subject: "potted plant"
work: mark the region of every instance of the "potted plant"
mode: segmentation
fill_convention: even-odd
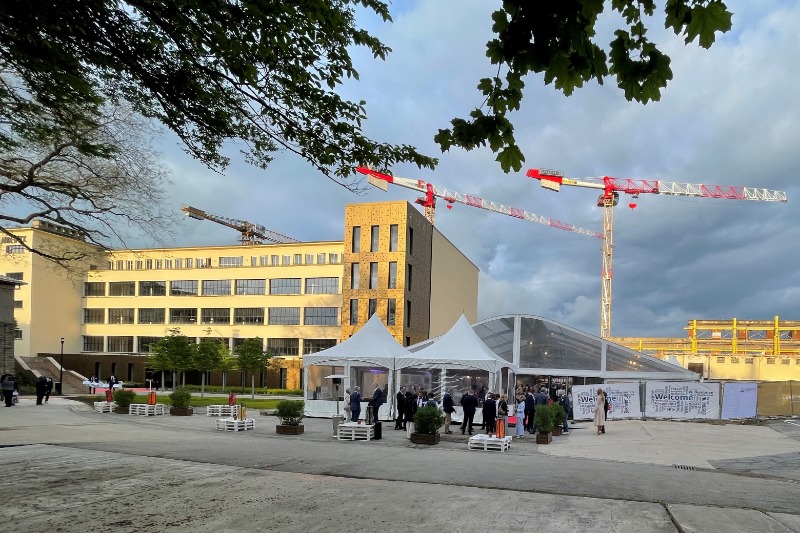
[[[304,427],[301,423],[304,416],[304,401],[300,400],[283,400],[277,404],[276,415],[279,419],[281,423],[276,426],[276,434],[297,435],[304,433]]]
[[[565,416],[565,412],[564,408],[561,404],[557,403],[553,403],[550,407],[553,412],[553,436],[558,436],[562,435],[563,429],[563,421]]]
[[[184,387],[174,388],[173,392],[170,396],[170,401],[171,405],[170,410],[170,415],[179,416],[188,416],[193,415],[193,409],[190,405],[191,401],[192,393]]]
[[[429,406],[423,407],[417,410],[414,416],[414,426],[415,432],[411,433],[410,439],[412,443],[419,444],[427,444],[432,445],[437,444],[440,440],[439,428],[443,425],[444,417],[437,407]]]
[[[117,404],[114,408],[114,413],[128,414],[130,406],[134,401],[136,394],[133,390],[120,389],[113,392],[113,401]]]
[[[551,405],[536,405],[534,419],[537,431],[536,440],[536,444],[549,444],[552,440],[552,432],[554,424],[554,411],[552,403]]]

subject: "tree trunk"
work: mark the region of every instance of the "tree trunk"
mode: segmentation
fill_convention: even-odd
[[[201,398],[205,397],[204,396],[204,391],[206,372],[204,371],[202,371],[201,388]]]
[[[227,372],[225,371],[224,371],[222,373],[222,393],[226,392],[225,391],[226,381]]]
[[[255,390],[254,384],[255,372],[252,372],[251,377],[251,398],[254,399],[255,397],[254,388]]]
[[[163,369],[161,372],[161,390],[165,390],[166,389],[165,384],[165,372]]]

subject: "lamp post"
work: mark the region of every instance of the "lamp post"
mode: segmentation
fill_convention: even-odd
[[[63,336],[60,340],[61,347],[60,350],[60,363],[59,386],[60,388],[59,393],[63,397],[63,366],[64,344],[64,340]]]

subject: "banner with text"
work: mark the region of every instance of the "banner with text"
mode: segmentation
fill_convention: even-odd
[[[727,419],[750,418],[756,416],[758,391],[758,384],[755,382],[726,382],[723,389],[722,418]]]
[[[572,390],[572,406],[575,420],[593,420],[594,414],[596,392],[598,388],[602,388],[606,393],[611,404],[611,410],[607,415],[608,420],[628,418],[641,418],[640,386],[638,382],[623,383],[588,385],[573,385]]]
[[[646,387],[645,416],[659,418],[686,419],[718,419],[720,414],[720,383],[680,382],[648,381]]]

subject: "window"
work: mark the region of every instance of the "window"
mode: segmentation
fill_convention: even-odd
[[[371,226],[371,237],[370,252],[378,252],[379,248],[380,226]]]
[[[314,255],[312,254],[305,254],[305,264],[309,265],[313,265],[314,263]]]
[[[120,260],[116,260],[116,270],[123,270],[124,268],[124,261]]]
[[[290,266],[292,264],[291,261],[291,256],[289,255],[283,255],[282,258],[282,265],[286,266]]]
[[[262,268],[263,267],[269,266],[269,256],[267,255],[261,255],[259,259],[259,264]]]
[[[151,337],[141,336],[137,338],[137,352],[142,353],[149,353],[151,346],[157,343],[162,337]]]
[[[268,310],[268,325],[300,325],[300,307],[270,307]]]
[[[197,323],[197,308],[172,308],[170,311],[170,324],[192,324]]]
[[[317,255],[317,264],[321,264],[319,265],[325,264],[326,260],[326,254],[324,253],[320,253],[318,254]]]
[[[149,259],[145,260],[145,268],[148,269],[152,269],[153,267],[153,261],[152,259]]]
[[[336,307],[306,307],[304,310],[304,325],[311,325],[334,326],[338,326],[338,313],[339,309]]]
[[[202,283],[203,296],[216,295],[231,295],[231,280],[204,280]]]
[[[408,263],[407,268],[407,290],[410,291],[412,290],[412,265]]]
[[[21,254],[25,252],[25,247],[21,245],[8,245],[10,246],[6,246],[6,253],[9,254]]]
[[[369,299],[368,302],[368,317],[366,318],[370,318],[372,315],[376,313],[377,309],[377,299]]]
[[[277,278],[270,280],[270,295],[291,294],[300,294],[301,284],[301,278]]]
[[[109,282],[109,296],[135,296],[135,282],[131,281],[132,282]]]
[[[781,364],[784,365],[789,365],[790,363],[790,359],[786,358],[782,358],[784,359],[781,359]]]
[[[166,281],[140,281],[139,284],[139,296],[166,296]]]
[[[791,340],[792,338],[792,331],[779,331],[779,338],[782,340]]]
[[[279,266],[279,256],[277,255],[272,255],[271,258],[271,265],[274,266]]]
[[[191,258],[186,258],[185,260],[185,264],[187,269],[190,269],[194,267],[193,259]]]
[[[83,284],[83,296],[106,296],[106,286],[105,282],[99,281],[88,281]]]
[[[413,228],[409,227],[408,230],[406,247],[409,255],[413,255]]]
[[[393,298],[387,300],[387,326],[391,325],[395,325],[396,321],[396,300]]]
[[[219,267],[236,267],[243,266],[243,256],[237,257],[219,257]]]
[[[137,260],[135,263],[136,266],[134,267],[138,270],[141,270],[143,267],[143,261],[141,260]]]
[[[105,321],[105,309],[84,308],[84,324],[103,324]]]
[[[272,355],[285,356],[294,356],[299,355],[299,339],[295,338],[271,338],[267,340],[267,348]]]
[[[87,352],[100,352],[104,351],[104,336],[83,336],[83,347],[82,351]]]
[[[264,295],[266,290],[266,279],[241,279],[235,281],[235,295]]]
[[[354,290],[359,289],[360,265],[359,263],[351,263],[350,282],[350,288]]]
[[[389,289],[397,289],[397,262],[393,262],[389,262],[388,286]]]
[[[776,358],[774,357],[767,357],[766,359],[766,363],[769,365],[774,365],[776,360]]]
[[[339,290],[339,279],[335,277],[325,277],[321,278],[306,278],[305,283],[305,294],[338,294]]]
[[[717,363],[722,364],[726,363],[725,362],[725,357],[723,356],[718,356],[717,359]]]
[[[155,260],[155,269],[163,269],[163,265],[164,261],[160,259],[156,259],[158,260]],[[171,261],[169,261],[170,263],[171,265]]]
[[[360,252],[361,227],[355,225],[352,229],[352,237],[351,250],[354,254]]]
[[[138,311],[138,324],[165,324],[165,309],[161,308],[140,308]]]
[[[411,302],[410,300],[406,300],[405,305],[405,317],[404,324],[405,322],[405,327],[411,327],[410,323],[411,317]]]
[[[133,352],[133,336],[108,336],[108,352]]]
[[[125,263],[126,266],[125,267],[126,270],[133,270],[134,266],[134,261],[132,260],[126,260]]]
[[[196,296],[198,293],[198,280],[180,280],[170,282],[170,294],[173,296]]]
[[[339,254],[337,253],[330,253],[329,256],[329,263],[332,264],[338,264],[339,262]]]
[[[14,332],[14,339],[23,339],[23,333],[21,329],[15,329]]]
[[[230,308],[205,308],[201,310],[201,322],[204,324],[230,324]]]
[[[23,301],[21,300],[14,300],[14,307],[15,309],[19,309],[23,308]]]
[[[294,264],[297,265],[301,265],[302,263],[302,254],[294,254]]]
[[[390,233],[389,252],[396,252],[398,249],[398,225],[394,224],[395,225],[390,225]]]
[[[378,262],[370,262],[370,272],[369,289],[378,289]]]
[[[745,357],[745,364],[754,364],[754,358],[752,357]]]
[[[739,362],[739,357],[735,356],[732,356],[731,359],[731,363],[734,364],[738,364]]]
[[[358,299],[350,299],[350,325],[358,325]]]
[[[234,310],[234,324],[255,324],[264,325],[264,308],[238,308]]]
[[[766,330],[748,330],[747,333],[747,338],[750,339],[755,340],[766,339]]]
[[[336,339],[304,339],[303,344],[303,354],[306,355],[318,352],[336,345]]]
[[[20,281],[24,280],[23,279],[23,273],[19,272],[14,272],[12,273],[7,273],[6,276],[13,279]],[[20,285],[15,285],[14,289],[16,290],[20,290]]]

